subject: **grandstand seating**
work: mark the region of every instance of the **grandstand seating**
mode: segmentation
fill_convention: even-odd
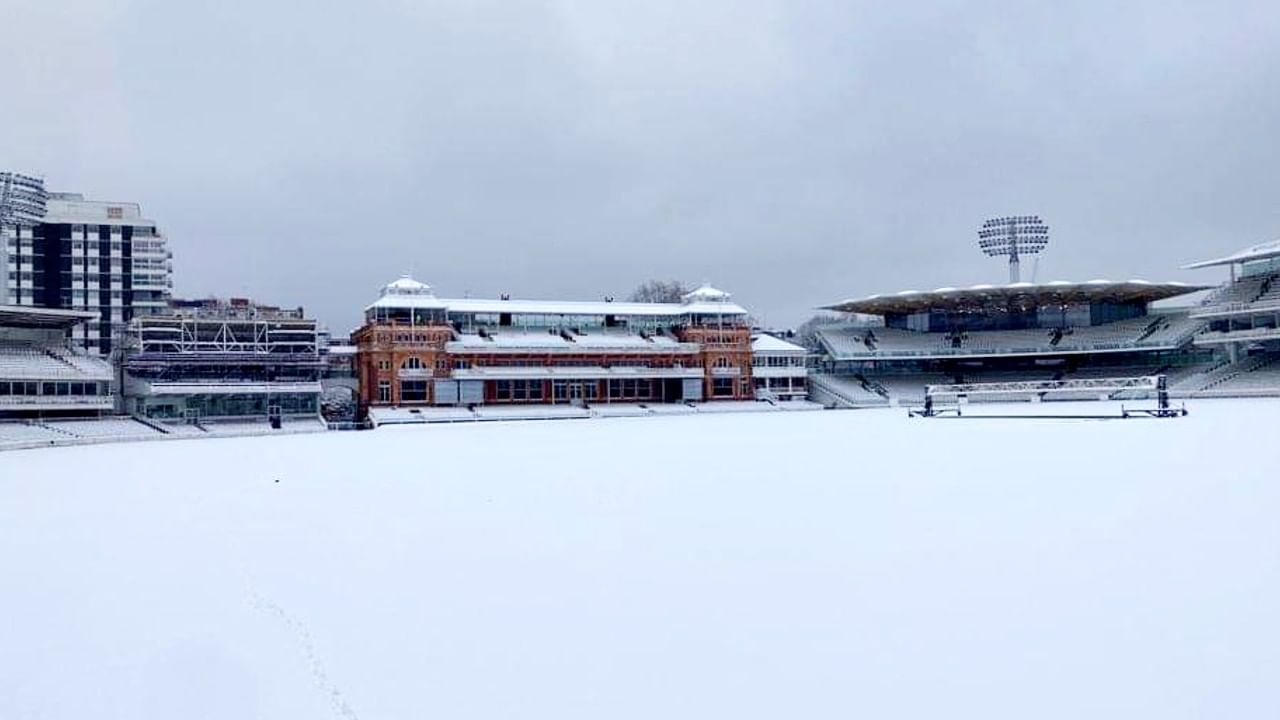
[[[1264,286],[1264,291],[1256,298],[1254,302],[1260,304],[1265,304],[1280,303],[1280,279],[1273,277],[1268,279]]]
[[[8,345],[0,345],[0,378],[11,379],[82,379],[85,375],[74,366],[60,360],[45,350],[30,346]]]
[[[105,418],[92,420],[46,421],[41,424],[54,431],[78,438],[100,440],[126,440],[149,439],[158,437],[163,434],[151,427],[130,418]]]
[[[1267,276],[1252,276],[1239,279],[1223,287],[1206,298],[1202,304],[1208,306],[1223,305],[1233,303],[1250,303],[1258,299],[1268,278]]]
[[[923,356],[967,354],[1040,353],[1118,349],[1133,347],[1159,347],[1179,344],[1186,341],[1204,322],[1177,315],[1132,318],[1094,326],[1073,327],[1059,337],[1042,328],[1020,330],[974,331],[961,334],[958,338],[947,333],[927,333],[880,327],[832,326],[819,329],[817,335],[834,357],[897,356]]]
[[[87,378],[93,379],[108,380],[112,377],[111,366],[104,360],[86,355],[69,349],[61,348],[52,348],[48,350],[50,355],[73,368]]]
[[[48,428],[38,424],[22,422],[0,422],[0,449],[6,449],[37,446],[43,444],[52,445],[64,440],[66,436]]]
[[[1139,339],[1139,344],[1147,346],[1175,346],[1180,345],[1193,335],[1204,327],[1204,320],[1190,318],[1184,314],[1174,316],[1157,316],[1155,323],[1145,331]]]
[[[1245,358],[1233,363],[1222,363],[1206,371],[1191,374],[1170,388],[1174,395],[1186,397],[1200,397],[1273,394],[1280,392],[1280,354],[1268,353]]]
[[[1265,395],[1273,395],[1280,394],[1280,363],[1273,359],[1250,370],[1232,375],[1216,385],[1201,392],[1200,396]]]
[[[915,373],[908,375],[881,375],[867,376],[867,380],[872,387],[879,387],[888,393],[889,399],[904,403],[914,403],[923,402],[925,393],[925,386],[932,384],[948,384],[956,382],[954,376],[936,373]]]
[[[888,404],[888,399],[866,386],[862,380],[849,376],[818,374],[810,376],[810,394],[815,401],[827,406],[838,407],[865,407]]]

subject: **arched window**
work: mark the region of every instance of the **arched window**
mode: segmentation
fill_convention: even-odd
[[[423,369],[423,365],[421,361],[418,357],[408,357],[402,364],[401,369],[406,370],[419,370]]]
[[[718,357],[714,362],[713,367],[718,368],[728,368],[732,366],[729,359],[725,357]]]

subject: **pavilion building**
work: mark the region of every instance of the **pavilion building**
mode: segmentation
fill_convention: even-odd
[[[753,399],[752,341],[747,310],[732,302],[729,294],[706,285],[690,292],[679,303],[656,303],[438,298],[429,286],[406,276],[384,286],[380,297],[366,308],[366,323],[353,334],[361,409],[434,405],[650,403]]]

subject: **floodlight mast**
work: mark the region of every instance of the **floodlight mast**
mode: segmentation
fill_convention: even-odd
[[[989,256],[1008,256],[1010,283],[1020,283],[1020,256],[1038,254],[1047,246],[1049,237],[1049,228],[1039,216],[1027,215],[987,219],[978,230],[978,243],[981,250]]]

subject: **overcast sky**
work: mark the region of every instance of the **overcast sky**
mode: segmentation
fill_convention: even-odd
[[[51,189],[139,203],[171,239],[179,295],[243,295],[308,309],[339,332],[351,329],[382,284],[411,269],[441,294],[592,299],[624,294],[646,277],[710,280],[774,326],[799,322],[818,304],[874,293],[1005,281],[1007,269],[976,250],[976,228],[986,216],[1038,212],[1052,225],[1052,242],[1038,264],[1037,279],[1145,278],[1217,281],[1220,271],[1180,271],[1177,266],[1280,236],[1280,2],[894,2],[717,0],[569,1],[408,0],[302,3],[273,0],[1,0],[0,167],[42,175]]]

